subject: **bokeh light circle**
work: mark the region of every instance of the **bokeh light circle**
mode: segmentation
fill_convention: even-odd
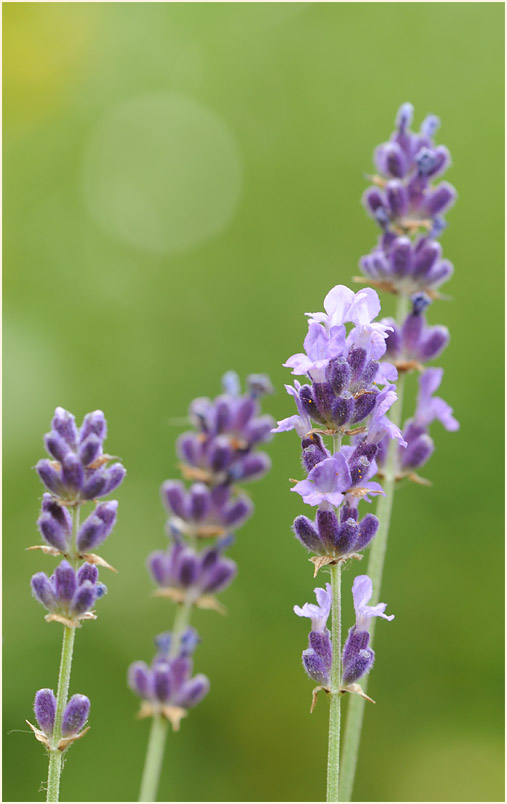
[[[90,214],[100,227],[115,239],[142,251],[163,255],[181,252],[213,236],[225,227],[233,214],[240,197],[242,182],[242,160],[238,145],[228,125],[213,111],[190,98],[172,93],[158,93],[136,97],[113,107],[97,125],[87,144],[83,162],[83,183],[86,203]]]

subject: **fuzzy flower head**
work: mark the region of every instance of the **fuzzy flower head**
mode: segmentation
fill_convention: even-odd
[[[224,393],[214,399],[203,397],[193,400],[189,409],[189,418],[195,429],[181,434],[177,441],[177,451],[184,464],[184,474],[192,479],[200,480],[211,486],[259,479],[270,469],[269,455],[255,450],[257,446],[270,440],[274,422],[271,416],[261,415],[259,399],[262,395],[272,392],[271,384],[265,375],[250,375],[247,379],[247,393],[241,394],[238,376],[233,372],[227,372],[223,379]]]
[[[166,632],[155,639],[159,651],[150,665],[143,661],[137,661],[130,665],[128,672],[128,684],[134,693],[144,701],[139,716],[143,717],[161,714],[171,722],[174,730],[178,731],[181,718],[185,716],[188,710],[197,705],[208,693],[210,686],[208,678],[202,674],[192,676],[193,668],[192,652],[200,640],[194,629],[187,629],[179,643],[178,652],[173,656],[169,655],[169,646],[172,641],[172,635]]]
[[[344,286],[338,285],[329,292],[324,301],[325,313],[307,313],[310,318],[304,353],[293,354],[285,363],[297,375],[306,375],[311,384],[295,382],[294,387],[286,386],[288,393],[295,398],[298,414],[279,421],[274,433],[294,429],[302,439],[307,438],[317,425],[335,433],[347,434],[368,429],[369,418],[376,406],[376,400],[380,392],[379,386],[389,386],[388,405],[382,404],[383,414],[396,398],[391,382],[397,379],[397,370],[390,362],[379,362],[386,352],[386,339],[391,327],[373,320],[381,310],[377,293],[369,287],[356,293]],[[345,324],[353,324],[347,335]],[[376,440],[393,429],[387,428]],[[395,437],[401,437],[398,430]],[[385,400],[386,393],[380,399]]]
[[[295,614],[301,617],[306,617],[311,620],[313,632],[325,632],[331,606],[331,584],[327,583],[325,589],[321,588],[314,589],[317,601],[317,604],[305,603],[303,607],[296,605],[293,608]]]
[[[424,119],[418,134],[410,130],[413,114],[413,106],[405,102],[399,110],[396,120],[396,128],[389,141],[379,146],[375,152],[375,164],[379,175],[374,178],[375,186],[366,191],[364,199],[366,209],[384,230],[412,231],[417,226],[439,233],[443,227],[442,216],[452,205],[456,198],[456,190],[446,181],[434,187],[432,182],[442,174],[450,164],[450,154],[445,146],[435,146],[433,138],[441,122],[433,114]]]
[[[429,296],[425,293],[416,293],[411,298],[412,310],[400,326],[392,319],[384,319],[384,323],[388,324],[391,328],[388,338],[386,356],[394,361],[399,369],[421,368],[423,364],[438,357],[449,343],[450,336],[447,327],[439,325],[430,327],[426,323],[425,311],[431,302]]]
[[[71,627],[79,626],[82,619],[96,619],[91,609],[95,602],[107,592],[106,586],[98,581],[98,571],[96,566],[85,562],[76,573],[69,562],[63,560],[56,568],[53,575],[48,578],[44,572],[39,572],[32,576],[31,582],[32,592],[36,600],[47,609],[49,613],[45,619],[49,621],[57,621]]]
[[[384,613],[387,606],[385,603],[380,603],[374,606],[369,606],[366,604],[370,601],[373,594],[373,588],[371,579],[366,575],[361,575],[354,579],[352,590],[354,605],[356,616],[356,631],[361,632],[367,632],[369,629],[369,624],[372,617],[381,617],[390,621],[394,619],[394,615],[387,615]]]
[[[126,474],[124,467],[118,462],[108,465],[113,458],[103,452],[103,442],[106,436],[107,425],[103,412],[98,410],[86,415],[80,428],[76,427],[74,415],[58,406],[52,421],[52,430],[44,437],[45,447],[53,460],[42,459],[38,462],[36,469],[41,480],[49,492],[55,497],[68,502],[86,501],[107,495],[121,484]]]

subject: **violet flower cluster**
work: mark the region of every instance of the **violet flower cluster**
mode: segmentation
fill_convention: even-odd
[[[177,652],[173,657],[170,653],[172,634],[167,632],[155,638],[155,643],[158,649],[150,667],[143,661],[134,662],[130,667],[128,673],[128,682],[130,687],[143,701],[140,717],[150,716],[159,711],[172,722],[174,730],[178,730],[181,718],[204,698],[209,690],[209,680],[204,674],[192,675],[193,665],[192,654],[200,640],[194,628],[187,628],[180,636]]]
[[[179,436],[176,446],[183,478],[191,483],[188,487],[182,480],[167,480],[161,488],[162,498],[169,515],[167,524],[168,548],[150,553],[147,563],[149,573],[156,585],[155,596],[171,598],[189,618],[193,606],[224,611],[215,596],[229,585],[237,574],[237,565],[224,553],[234,540],[234,533],[253,514],[253,505],[249,497],[237,488],[236,483],[259,479],[270,469],[270,458],[257,448],[272,438],[273,418],[261,413],[259,399],[273,390],[266,375],[252,375],[247,378],[247,391],[242,395],[238,376],[233,372],[227,372],[223,379],[223,393],[214,399],[198,398],[190,404],[189,417],[194,429]],[[191,651],[186,647],[189,631],[174,627],[163,661],[159,652],[150,668],[143,663],[135,662],[129,670],[129,685],[144,701],[140,716],[161,714],[171,721],[174,728],[178,728],[182,710],[186,710],[200,701],[208,691],[209,683],[205,676],[199,675],[192,679],[190,655],[198,641],[195,632]]]
[[[376,455],[383,439],[396,439],[402,449],[406,443],[398,427],[389,420],[386,414],[397,398],[394,381],[397,377],[397,369],[388,362],[381,362],[387,349],[388,326],[374,320],[380,311],[379,295],[369,287],[355,294],[347,287],[338,285],[329,292],[324,301],[325,313],[309,313],[308,333],[304,343],[305,351],[289,358],[284,365],[291,367],[294,375],[305,376],[306,382],[285,387],[296,403],[297,414],[280,421],[274,433],[294,429],[301,439],[302,465],[307,475],[291,489],[301,496],[305,503],[316,508],[315,521],[304,515],[296,517],[293,527],[296,537],[306,549],[314,554],[315,573],[325,565],[341,563],[353,557],[369,545],[378,530],[378,520],[371,512],[361,517],[358,509],[361,499],[370,502],[372,497],[383,493],[382,487],[372,479],[377,473]],[[297,615],[311,618],[312,624],[308,648],[303,654],[303,664],[307,674],[323,688],[330,690],[333,647],[326,623],[331,607],[331,586],[327,584],[326,589],[316,588],[317,603],[294,608]],[[343,675],[344,683],[350,685],[371,669],[373,657],[369,663],[356,661],[357,672]],[[347,656],[348,664],[356,654],[354,646],[349,644]],[[328,449],[324,443],[324,436],[332,436],[332,448]],[[349,437],[353,443],[343,444],[343,437]]]
[[[97,566],[112,568],[105,560],[93,552],[111,533],[117,518],[117,501],[98,502],[98,498],[106,496],[120,485],[126,473],[122,464],[102,450],[107,428],[103,411],[95,411],[86,415],[79,430],[72,414],[59,406],[55,411],[51,430],[43,439],[50,458],[38,461],[36,470],[46,490],[42,497],[41,511],[37,524],[44,543],[31,548],[62,559],[50,576],[41,571],[32,576],[31,587],[34,598],[47,610],[46,621],[55,621],[72,630],[80,627],[82,621],[96,618],[93,606],[108,590],[100,580]],[[55,728],[57,701],[52,690],[42,689],[37,692],[34,707],[39,730],[32,726],[36,737],[51,750],[64,750],[79,736],[88,716],[90,701],[83,695],[74,695],[66,705],[59,728]],[[94,503],[94,509],[79,526],[80,510],[87,503]],[[69,662],[69,673],[72,653],[64,659]]]
[[[434,450],[434,443],[429,433],[429,425],[436,419],[449,431],[457,430],[459,426],[448,404],[434,394],[442,381],[443,369],[425,368],[427,363],[439,357],[449,343],[450,337],[447,326],[426,324],[426,312],[433,299],[440,297],[436,291],[452,274],[453,266],[442,258],[442,248],[437,239],[446,226],[443,216],[457,198],[456,190],[447,183],[433,184],[450,164],[450,154],[444,146],[434,144],[433,138],[440,124],[439,119],[432,115],[423,120],[419,134],[410,130],[414,108],[406,102],[399,110],[396,121],[396,128],[389,141],[375,149],[374,160],[379,174],[373,177],[374,186],[366,191],[364,198],[366,208],[381,227],[382,233],[374,252],[360,260],[360,267],[368,280],[382,289],[410,298],[410,310],[401,322],[389,317],[381,321],[389,328],[385,358],[401,372],[416,370],[420,372],[417,406],[414,417],[405,422],[402,435],[408,446],[397,453],[397,478],[407,477],[421,481],[414,472],[425,464]],[[377,463],[381,472],[386,460],[388,441],[384,438],[379,445]]]
[[[398,112],[395,129],[389,141],[375,149],[374,160],[378,173],[372,179],[374,185],[365,192],[363,199],[367,211],[378,224],[382,232],[378,244],[371,254],[361,258],[360,267],[370,283],[392,292],[408,294],[423,290],[432,293],[453,274],[453,265],[442,258],[442,250],[436,239],[446,227],[444,216],[457,197],[455,189],[446,182],[435,183],[450,164],[450,154],[445,146],[435,145],[434,136],[440,125],[439,119],[433,115],[426,117],[417,134],[410,129],[413,117],[413,106],[405,102]]]

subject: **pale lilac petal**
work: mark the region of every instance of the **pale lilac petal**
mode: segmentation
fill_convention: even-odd
[[[356,294],[353,302],[348,312],[349,320],[360,326],[370,323],[380,313],[380,301],[377,292],[370,288],[364,288]]]
[[[390,620],[394,619],[394,615],[384,615],[387,604],[383,603],[379,603],[372,607],[366,605],[373,595],[373,588],[371,579],[366,575],[362,576],[357,576],[354,580],[352,591],[355,611],[356,615],[356,629],[359,631],[368,631],[370,621],[372,617],[379,616],[385,619]]]
[[[307,355],[303,353],[297,353],[297,354],[290,356],[282,366],[292,368],[292,374],[299,376],[305,375],[312,366],[314,364]]]
[[[312,631],[320,632],[325,630],[331,607],[331,586],[328,582],[325,589],[317,587],[314,591],[317,599],[318,605],[307,603],[302,607],[296,605],[292,608],[297,616],[310,618],[312,622]]]
[[[281,420],[277,422],[278,426],[270,431],[276,433],[289,431],[293,429],[297,430],[299,425],[301,421],[301,417],[297,415],[294,415],[287,418]]]
[[[391,383],[395,382],[398,377],[398,372],[395,366],[388,362],[382,362],[379,368],[375,377],[375,382],[380,385]]]
[[[355,576],[352,588],[352,592],[356,617],[359,616],[361,610],[368,602],[371,598],[373,593],[373,587],[371,579],[366,575]]]
[[[433,397],[431,406],[432,410],[433,418],[439,420],[447,431],[457,431],[460,427],[459,423],[452,414],[453,410],[444,400],[438,397]]]

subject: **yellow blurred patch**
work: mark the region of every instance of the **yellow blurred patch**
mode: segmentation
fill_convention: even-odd
[[[51,115],[69,95],[76,76],[86,63],[86,49],[96,24],[97,14],[95,4],[51,3],[10,3],[3,6],[3,64],[4,86],[4,125],[9,126],[32,128]]]

